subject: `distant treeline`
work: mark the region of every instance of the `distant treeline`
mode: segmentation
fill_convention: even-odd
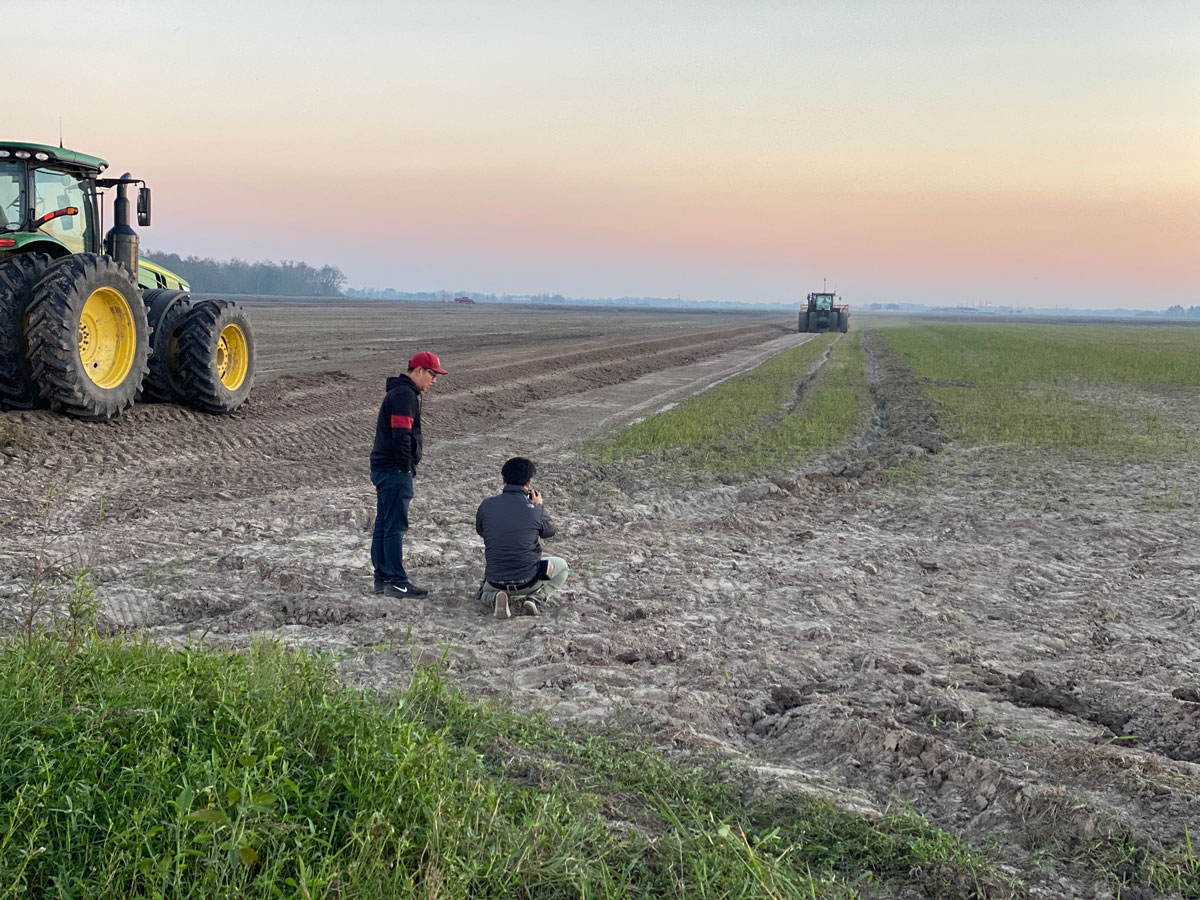
[[[457,291],[405,292],[389,288],[383,289],[375,288],[351,289],[345,291],[346,297],[372,299],[426,301],[449,301],[454,298],[465,296],[477,302],[580,306],[599,306],[665,308],[682,308],[706,310],[732,310],[755,309],[776,311],[796,308],[799,304],[760,303],[735,301],[695,301],[678,298],[639,297],[602,298],[598,297],[566,297],[560,294],[545,293],[522,295],[498,294],[473,291]]]
[[[303,262],[285,260],[279,264],[269,261],[250,262],[239,259],[224,261],[192,256],[184,258],[172,253],[146,252],[147,259],[172,271],[188,282],[193,290],[198,292],[308,297],[340,297],[347,278],[337,267],[327,265],[317,269]]]
[[[467,292],[432,291],[414,292],[398,291],[392,288],[381,289],[380,288],[347,289],[345,293],[347,297],[369,299],[408,300],[419,301],[438,301],[449,300],[456,297],[467,296],[479,302],[502,302],[509,296],[490,293],[482,293],[473,291]]]

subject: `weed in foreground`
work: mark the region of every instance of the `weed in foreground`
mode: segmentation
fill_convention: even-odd
[[[89,560],[95,550],[89,541],[79,542],[66,551],[54,544],[55,521],[61,489],[53,486],[45,496],[39,538],[29,560],[29,566],[21,588],[24,598],[16,614],[17,622],[27,641],[31,643],[45,631],[62,631],[73,641],[79,641],[94,630],[98,605],[92,578],[92,567]],[[102,525],[107,506],[106,500],[102,497],[98,502],[97,529]]]
[[[29,434],[8,423],[0,423],[0,452],[7,450],[30,451],[34,449],[36,445]]]

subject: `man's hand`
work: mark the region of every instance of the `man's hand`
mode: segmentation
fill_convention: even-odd
[[[531,489],[530,494],[530,498],[532,502],[538,505],[543,505],[543,497],[541,492],[536,489]]]

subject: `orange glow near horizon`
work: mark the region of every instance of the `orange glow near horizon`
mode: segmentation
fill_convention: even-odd
[[[80,95],[74,74],[52,70],[6,103],[5,129],[15,139],[57,142],[57,116],[62,114],[67,145],[104,157],[154,186],[156,226],[142,236],[148,248],[221,258],[292,258],[342,267],[353,286],[606,295],[688,296],[695,299],[794,298],[797,288],[829,274],[849,293],[897,299],[924,297],[933,277],[952,295],[1003,296],[1015,285],[1043,284],[1042,303],[1121,305],[1133,285],[1153,285],[1165,303],[1200,304],[1200,7],[1118,1],[1089,9],[938,2],[918,6],[752,3],[736,8],[669,0],[650,6],[619,0],[601,8],[552,6],[525,0],[499,10],[457,0],[386,8],[361,0],[279,9],[219,0],[205,13],[176,0],[165,0],[132,23],[96,23],[97,68],[123,72],[136,45],[140,120],[130,125]],[[51,40],[48,22],[33,22],[29,48]],[[268,34],[275,52],[268,62],[257,51]]]

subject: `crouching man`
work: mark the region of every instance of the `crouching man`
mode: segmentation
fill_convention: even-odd
[[[553,537],[556,531],[552,518],[544,509],[541,492],[531,485],[537,466],[528,458],[516,457],[505,462],[501,470],[504,483],[502,493],[484,500],[476,512],[476,531],[484,539],[486,562],[485,576],[479,592],[480,601],[492,609],[496,618],[507,619],[514,612],[538,616],[539,605],[564,583],[568,574],[567,561],[558,557],[543,557],[539,540]]]

